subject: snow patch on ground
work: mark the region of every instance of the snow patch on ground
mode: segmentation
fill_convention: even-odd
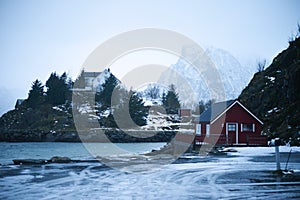
[[[275,81],[275,77],[272,77],[266,76],[267,80],[268,78],[270,82],[274,83]]]
[[[237,148],[232,148],[234,149],[238,151],[239,152],[235,152],[229,153],[230,155],[234,155],[246,157],[257,156],[265,156],[270,155],[276,152],[274,147],[235,147]],[[279,149],[280,152],[290,152],[291,149],[292,151],[293,152],[300,152],[300,147],[294,147],[284,146],[280,146]]]

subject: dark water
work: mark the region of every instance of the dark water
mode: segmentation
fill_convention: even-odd
[[[148,152],[154,149],[158,149],[167,143],[84,143],[86,144],[78,143],[62,143],[58,142],[56,143],[50,142],[40,143],[36,142],[28,143],[0,143],[0,164],[7,164],[12,163],[12,159],[49,159],[54,156],[64,156],[68,157],[72,159],[90,159],[98,156],[117,155],[136,154]]]
[[[146,143],[144,147],[134,144],[127,144],[126,154],[109,151],[108,157],[111,163],[103,162],[77,163],[67,164],[27,165],[12,165],[8,163],[10,156],[14,158],[25,158],[34,155],[38,158],[48,158],[54,155],[65,156],[81,159],[89,159],[94,157],[80,144],[64,143],[59,144],[55,143],[40,144],[32,143],[6,143],[1,145],[1,162],[7,163],[0,166],[0,199],[285,199],[300,199],[300,169],[299,156],[300,148],[294,148],[288,168],[294,169],[294,174],[278,175],[273,173],[276,165],[272,160],[274,149],[270,147],[248,148],[236,148],[238,153],[231,153],[226,156],[210,156],[206,157],[193,155],[184,156],[173,164],[166,162],[171,158],[167,155],[161,155],[154,157],[140,156],[132,152],[141,152],[146,150],[146,145],[149,149],[156,147]],[[286,155],[282,154],[282,167],[285,168]],[[289,147],[283,147],[280,151],[289,152]],[[126,149],[121,144],[121,149]],[[108,145],[105,149],[110,149]]]

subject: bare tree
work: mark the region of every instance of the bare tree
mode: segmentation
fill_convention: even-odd
[[[150,85],[146,90],[146,95],[151,98],[154,99],[158,99],[160,96],[160,89],[158,85]]]
[[[259,73],[260,72],[264,71],[266,64],[266,59],[258,61],[257,65],[257,69]]]

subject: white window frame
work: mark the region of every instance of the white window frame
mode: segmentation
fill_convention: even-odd
[[[252,123],[252,130],[244,130],[244,125],[247,124],[251,124],[249,123],[241,123],[241,132],[249,132],[250,131],[255,132],[255,125],[256,124]]]
[[[209,136],[210,134],[210,124],[206,124],[206,136]]]
[[[201,124],[196,124],[196,135],[202,136],[201,135]]]
[[[235,123],[229,122],[231,123],[227,123],[227,130],[230,131],[236,131],[238,127],[237,128],[237,123]],[[231,125],[234,125],[235,126],[235,130],[229,130],[229,126]]]

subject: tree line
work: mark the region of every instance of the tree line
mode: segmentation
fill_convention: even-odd
[[[94,95],[96,104],[88,106],[95,109],[96,113],[99,118],[99,122],[102,127],[116,127],[128,128],[136,126],[142,126],[146,125],[150,107],[144,105],[144,101],[141,94],[136,91],[125,88],[117,78],[111,73],[105,81],[99,88]],[[28,98],[22,103],[22,107],[34,109],[41,109],[42,106],[48,105],[53,107],[63,105],[72,108],[72,90],[75,84],[79,88],[84,88],[85,85],[84,80],[84,72],[73,82],[71,78],[65,73],[58,75],[55,71],[49,77],[45,85],[38,79],[33,82],[28,94]],[[178,95],[175,90],[175,88],[172,84],[167,91],[163,93],[161,97],[162,101],[162,105],[165,109],[167,114],[177,114],[180,107],[180,103]],[[84,105],[76,105],[80,107]]]
[[[54,72],[50,76],[45,85],[43,85],[41,81],[37,79],[33,82],[30,90],[28,94],[28,98],[25,101],[26,107],[31,108],[37,108],[42,105],[45,104],[49,104],[53,106],[61,105],[69,102],[70,104],[72,96],[71,89],[73,87],[73,83],[71,79],[72,78],[68,78],[66,73],[65,72],[60,76]],[[45,88],[46,86],[46,90],[45,92]]]

